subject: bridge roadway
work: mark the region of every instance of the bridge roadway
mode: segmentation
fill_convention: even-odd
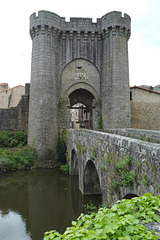
[[[99,131],[87,130],[85,129],[81,130],[67,129],[67,145],[69,161],[69,171],[71,175],[79,175],[79,188],[83,194],[102,194],[102,200],[113,204],[116,201],[125,197],[138,196],[142,195],[146,192],[150,192],[154,195],[160,195],[160,144],[152,143],[147,142],[123,136]]]

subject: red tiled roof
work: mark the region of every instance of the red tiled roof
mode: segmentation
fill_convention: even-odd
[[[26,88],[22,85],[18,85],[16,86],[11,88],[5,89],[4,88],[1,92],[0,90],[0,93],[3,92],[10,90],[12,90],[14,88],[21,87]]]
[[[0,85],[8,85],[8,83],[0,83]]]
[[[137,88],[145,91],[152,92],[158,94],[160,94],[160,92],[159,92],[145,88],[141,87],[134,85],[136,86],[130,87],[130,89]]]

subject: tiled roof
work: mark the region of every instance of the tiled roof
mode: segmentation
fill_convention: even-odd
[[[14,87],[6,89],[4,89],[1,91],[0,92],[0,93],[3,92],[14,89],[14,88],[21,87],[26,88],[22,85],[18,85]]]
[[[8,83],[0,83],[0,85],[5,85],[3,86],[7,85],[8,87]]]
[[[135,88],[140,89],[145,91],[152,92],[158,94],[160,94],[160,92],[159,92],[145,88],[141,87],[135,85],[135,86],[129,88],[131,89]]]

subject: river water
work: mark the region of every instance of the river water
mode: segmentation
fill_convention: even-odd
[[[98,196],[83,196],[79,190],[78,185],[78,176],[68,176],[54,169],[51,170],[36,170],[1,174],[0,177],[0,240],[42,240],[45,231],[52,230],[56,230],[63,233],[67,226],[70,226],[72,220],[76,220],[80,213],[85,211],[83,205],[87,204],[91,200],[96,205],[101,204],[101,198]]]

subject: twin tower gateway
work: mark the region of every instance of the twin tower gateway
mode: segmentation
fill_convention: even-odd
[[[130,110],[129,87],[128,48],[128,40],[130,36],[130,17],[125,13],[123,17],[121,12],[111,12],[98,19],[93,23],[91,18],[70,18],[69,22],[65,21],[65,18],[61,17],[54,13],[46,11],[39,11],[37,17],[35,13],[30,16],[30,35],[32,39],[32,56],[31,73],[30,96],[29,114],[28,137],[28,144],[33,144],[39,158],[43,161],[52,165],[57,161],[57,143],[63,129],[71,128],[71,109],[79,104],[90,114],[89,129],[98,129],[100,120],[103,120],[103,128],[123,128],[130,127]]]

